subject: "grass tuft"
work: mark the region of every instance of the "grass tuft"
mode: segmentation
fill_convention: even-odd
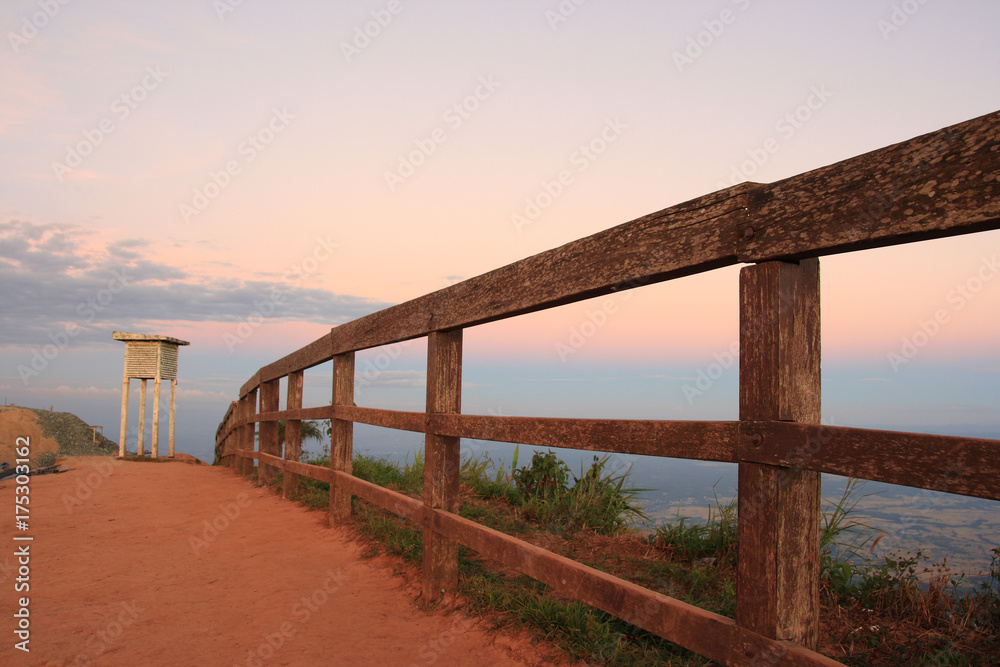
[[[510,468],[485,456],[466,457],[460,468],[461,515],[495,529],[515,535],[603,571],[730,618],[735,615],[738,510],[735,498],[722,502],[716,495],[704,522],[681,516],[643,536],[629,530],[637,518],[645,518],[627,475],[606,472],[607,458],[597,458],[577,476],[551,452],[534,454],[530,463],[517,467],[517,449]],[[1000,652],[1000,547],[994,550],[989,575],[975,588],[951,573],[946,564],[929,564],[921,552],[872,556],[882,535],[856,516],[864,485],[851,479],[842,497],[825,508],[821,516],[821,601],[825,620],[822,651],[850,665],[929,664],[954,665],[990,664]],[[571,659],[606,665],[707,665],[711,662],[590,606],[561,596],[536,580],[508,572],[465,547],[459,547],[460,589],[472,611],[486,614],[494,625],[526,628],[559,646]],[[355,498],[352,505],[356,528],[369,542],[363,558],[386,553],[418,566],[422,556],[422,535],[418,526]],[[419,451],[400,464],[385,459],[356,454],[352,470],[357,477],[413,496],[423,492],[424,459]],[[328,483],[301,477],[296,500],[316,509],[328,508]],[[329,466],[327,449],[306,463]]]

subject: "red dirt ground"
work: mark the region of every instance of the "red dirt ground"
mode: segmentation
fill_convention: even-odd
[[[103,458],[60,459],[65,473],[30,477],[30,530],[14,531],[14,480],[0,481],[0,499],[5,517],[0,523],[0,665],[174,665],[474,665],[478,667],[545,664],[548,651],[524,638],[493,634],[460,610],[424,612],[414,604],[420,585],[393,574],[386,559],[362,560],[362,548],[345,529],[327,527],[325,513],[313,512],[246,483],[229,469],[179,463],[136,463]],[[13,533],[30,536],[30,593],[14,593],[17,569]],[[18,596],[30,596],[30,654],[15,649],[14,620]]]

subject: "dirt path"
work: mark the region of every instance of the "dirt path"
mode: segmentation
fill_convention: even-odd
[[[14,482],[0,482],[0,527],[0,665],[248,665],[520,665],[546,662],[526,640],[489,634],[462,612],[422,612],[414,604],[418,585],[392,573],[384,561],[360,559],[361,548],[344,530],[326,528],[324,516],[249,485],[228,469],[173,463],[132,463],[103,458],[61,459],[67,473],[30,478],[30,531],[30,558],[30,593],[15,593],[16,564],[13,514]],[[30,654],[14,649],[13,617],[20,595],[30,595]]]

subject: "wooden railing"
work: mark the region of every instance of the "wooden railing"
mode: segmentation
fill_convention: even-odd
[[[457,586],[457,544],[462,544],[576,598],[718,662],[729,665],[839,665],[816,652],[819,620],[819,555],[820,473],[825,472],[1000,501],[1000,441],[820,425],[820,256],[1000,228],[1000,116],[999,112],[772,184],[742,184],[657,212],[337,327],[318,340],[261,369],[243,386],[216,434],[221,460],[248,476],[259,460],[259,479],[266,484],[281,469],[286,498],[301,475],[331,483],[330,517],[335,524],[349,519],[351,496],[357,496],[423,527],[423,595],[432,600]],[[740,272],[740,405],[738,422],[530,418],[461,414],[462,336],[467,327],[735,264],[748,263]],[[735,619],[720,616],[596,570],[458,516],[460,438],[739,463],[737,605]],[[426,411],[406,412],[354,406],[355,351],[428,336]],[[351,476],[354,422],[426,433],[424,498],[421,502]],[[298,463],[300,419],[332,419],[331,468]],[[333,359],[333,403],[323,407],[302,409],[303,371]],[[287,446],[282,454],[275,422],[287,419]],[[279,381],[287,376],[287,409],[279,411]],[[253,445],[259,423],[259,452]]]

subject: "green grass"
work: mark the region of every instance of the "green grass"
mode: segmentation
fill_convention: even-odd
[[[461,464],[460,481],[463,491],[460,515],[505,533],[529,537],[541,531],[558,538],[555,551],[648,588],[730,618],[735,615],[735,573],[737,561],[737,503],[715,499],[704,522],[682,517],[658,527],[641,542],[639,534],[629,537],[629,527],[643,515],[626,474],[605,474],[605,460],[597,458],[576,476],[550,452],[535,454],[528,465],[517,467],[517,451],[509,469],[484,456],[467,458]],[[821,589],[825,618],[832,607],[845,625],[842,635],[828,639],[852,652],[841,660],[850,665],[914,664],[973,665],[1000,653],[997,630],[1000,623],[1000,548],[996,549],[989,577],[971,592],[961,593],[961,579],[942,566],[929,565],[921,554],[894,554],[877,558],[871,555],[880,538],[874,529],[856,518],[863,485],[851,479],[842,497],[824,508],[821,518]],[[459,547],[460,587],[472,611],[487,614],[497,626],[513,625],[533,630],[576,660],[609,665],[707,665],[711,662],[587,605],[555,594],[546,586],[525,576],[510,576],[488,569],[469,548]],[[385,553],[419,566],[422,554],[422,532],[410,522],[355,498],[352,505],[356,528],[368,541],[365,558]],[[419,453],[399,464],[386,459],[359,454],[353,460],[353,473],[360,478],[413,496],[422,493],[424,470],[423,456]],[[295,500],[317,509],[328,508],[329,484],[301,477]],[[647,546],[620,555],[593,548],[593,540],[634,540]],[[326,451],[305,462],[328,467]],[[649,557],[648,549],[655,549],[659,557]],[[281,473],[272,482],[279,490]]]
[[[376,458],[359,454],[354,456],[352,473],[359,478],[384,487],[404,493],[417,494],[422,493],[424,477],[423,453],[415,453],[413,463],[408,460],[401,466],[385,458]]]
[[[57,453],[53,452],[47,452],[40,455],[37,460],[37,467],[42,468],[47,467],[53,465],[58,457]]]
[[[513,467],[512,478],[518,493],[514,498],[531,521],[548,530],[559,532],[572,532],[582,530],[591,530],[604,535],[620,534],[639,520],[649,520],[637,501],[638,494],[645,490],[628,485],[628,471],[617,476],[604,470],[609,457],[599,458],[595,456],[589,469],[584,471],[581,464],[580,476],[571,475],[567,466],[551,452],[535,452],[530,464],[521,468]],[[569,476],[573,476],[573,484],[569,483]]]
[[[362,556],[373,557],[384,551],[412,564],[419,565],[422,557],[422,535],[420,530],[413,527],[413,525],[388,512],[374,507],[355,499],[351,506],[360,533],[370,540],[368,549]]]
[[[553,596],[547,586],[525,576],[509,577],[486,569],[477,563],[464,560],[460,562],[461,573],[460,590],[468,600],[471,611],[489,615],[496,628],[511,626],[533,629],[542,637],[556,645],[572,659],[607,665],[685,665],[696,666],[711,665],[710,661],[601,611],[577,601],[565,601]]]
[[[651,541],[659,547],[673,551],[690,562],[702,561],[711,564],[735,567],[737,554],[737,499],[733,499],[724,504],[715,495],[714,505],[709,506],[707,519],[703,522],[691,522],[690,517],[680,517],[654,529],[650,537]]]

